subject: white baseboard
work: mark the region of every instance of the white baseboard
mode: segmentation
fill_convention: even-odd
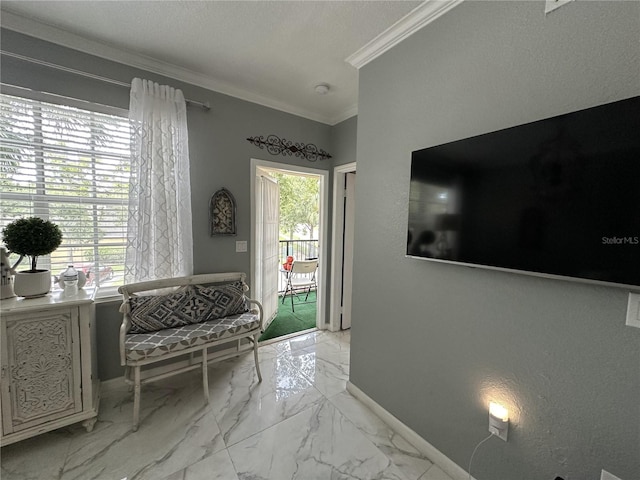
[[[348,392],[360,401],[393,430],[411,444],[437,466],[454,480],[469,480],[469,474],[465,470],[450,459],[418,434],[395,417],[349,381],[346,387]]]

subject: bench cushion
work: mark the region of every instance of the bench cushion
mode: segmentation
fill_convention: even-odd
[[[188,289],[163,295],[133,296],[129,299],[129,305],[131,325],[129,333],[142,333],[153,332],[169,328],[176,328],[246,312],[247,306],[243,288],[243,282],[239,281],[222,285],[210,286],[196,285]]]
[[[153,332],[134,334],[127,334],[125,340],[125,352],[127,359],[137,361],[149,358],[162,356],[166,354],[230,337],[261,328],[259,314],[247,312],[241,314],[175,328],[169,328]]]

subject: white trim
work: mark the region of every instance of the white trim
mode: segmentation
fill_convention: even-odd
[[[331,118],[329,125],[333,126],[354,116],[358,115],[358,107],[357,103],[340,112],[338,115]]]
[[[421,4],[373,39],[357,51],[345,59],[346,62],[359,69],[378,57],[419,30],[435,20],[453,8],[460,4],[464,0],[427,0]]]
[[[343,250],[343,232],[344,212],[342,208],[343,204],[342,200],[344,189],[344,178],[347,173],[356,171],[356,162],[352,162],[334,168],[333,179],[332,239],[331,248],[331,256],[332,262],[330,284],[330,315],[328,327],[330,331],[339,331],[341,327],[340,322],[340,317],[342,282],[341,271],[342,273],[342,256],[338,254]]]
[[[308,329],[273,338],[259,342],[259,347],[260,347],[276,343],[293,338],[304,335],[314,332],[318,330],[315,326],[312,328]]]
[[[546,0],[545,5],[545,15],[546,15],[568,3],[574,0]]]
[[[348,381],[346,387],[348,392],[361,402],[393,430],[412,445],[454,480],[475,480],[461,467],[454,462],[414,431],[403,423],[377,403],[352,383]]]
[[[325,297],[327,290],[326,286],[327,258],[328,202],[329,190],[329,171],[325,170],[262,160],[251,157],[250,180],[251,226],[250,233],[251,244],[250,253],[250,271],[251,285],[256,283],[256,271],[255,266],[258,246],[255,240],[256,233],[255,228],[256,217],[255,206],[255,181],[259,168],[273,169],[298,174],[302,173],[320,176],[320,213],[319,226],[320,230],[319,243],[319,266],[317,278],[318,282],[318,288],[316,300],[317,304],[316,328],[321,329],[326,329],[327,325],[325,321]]]
[[[339,123],[341,117],[346,114],[353,116],[351,112],[352,108],[335,117],[337,121],[325,115],[239,88],[232,84],[214,79],[207,75],[168,63],[151,57],[128,51],[83,37],[50,25],[43,23],[3,10],[1,17],[1,24],[4,28],[85,53],[181,81],[263,106],[329,125]]]
[[[128,118],[128,110],[117,107],[106,105],[75,98],[60,95],[43,91],[39,91],[19,86],[4,83],[0,83],[1,94],[25,98],[32,100],[44,102],[59,105],[77,108],[90,111],[119,117]]]
[[[122,303],[122,296],[116,292],[118,287],[114,287],[113,293],[107,293],[106,292],[104,296],[100,296],[100,290],[96,295],[94,299],[94,304],[116,303]]]

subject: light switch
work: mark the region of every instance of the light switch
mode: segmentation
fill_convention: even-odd
[[[635,327],[640,328],[640,293],[631,293],[630,291],[628,302],[626,320],[626,325]]]
[[[247,252],[247,241],[236,241],[236,252]]]

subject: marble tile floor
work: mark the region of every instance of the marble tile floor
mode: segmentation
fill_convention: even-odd
[[[98,421],[93,432],[88,433],[79,425],[61,429],[1,448],[1,480],[307,480],[378,479],[401,480],[451,480],[447,475],[392,430],[344,389],[348,378],[350,332],[333,333],[317,331],[260,347],[260,361],[264,382],[258,383],[251,354],[211,365],[209,374],[210,404],[204,405],[199,372],[183,374],[143,387],[140,429],[136,432],[131,431],[132,395],[124,385],[103,392]]]

